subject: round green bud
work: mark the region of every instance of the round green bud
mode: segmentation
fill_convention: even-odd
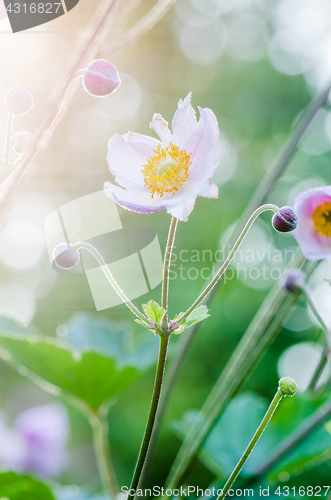
[[[288,377],[284,377],[279,380],[279,389],[282,395],[291,397],[295,395],[297,391],[297,385],[295,381],[292,378]]]

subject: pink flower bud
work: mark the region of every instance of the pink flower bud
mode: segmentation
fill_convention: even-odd
[[[80,259],[80,256],[78,251],[74,249],[71,245],[66,243],[62,243],[57,246],[54,250],[53,254],[53,258],[58,267],[65,269],[70,269],[77,265]]]
[[[18,132],[13,135],[11,139],[11,146],[17,154],[26,154],[30,152],[32,148],[34,142],[34,138],[32,134],[30,132],[24,131],[22,132]]]
[[[31,93],[27,90],[23,88],[18,87],[14,87],[9,90],[5,95],[4,104],[7,110],[11,113],[15,115],[21,115],[25,114],[30,111],[33,105],[33,97]]]
[[[297,214],[293,208],[288,206],[284,206],[273,216],[272,220],[272,224],[275,229],[280,232],[288,232],[292,231],[297,228],[298,222],[298,218]]]
[[[102,97],[108,96],[110,94],[115,91],[121,82],[117,71],[114,65],[107,61],[103,59],[97,59],[90,64],[86,70],[83,79],[83,85],[86,91],[93,96]]]
[[[292,269],[287,272],[283,279],[283,285],[286,290],[291,293],[297,293],[303,289],[304,289],[307,280],[306,276],[301,270],[297,269]]]

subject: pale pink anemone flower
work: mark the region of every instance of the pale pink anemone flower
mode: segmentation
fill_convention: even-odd
[[[172,122],[172,134],[167,123],[159,114],[155,114],[150,126],[158,135],[160,140],[147,136],[130,132],[122,136],[115,134],[109,141],[107,160],[110,171],[115,177],[116,182],[125,189],[118,187],[109,182],[103,184],[106,194],[124,208],[138,213],[150,213],[164,209],[173,216],[182,221],[186,221],[192,210],[197,196],[212,198],[218,198],[218,188],[210,180],[217,166],[216,155],[218,140],[218,127],[217,120],[213,112],[207,108],[199,108],[200,118],[198,123],[195,112],[191,104],[191,93],[182,101],[180,100]]]
[[[310,260],[314,261],[324,259],[331,261],[331,186],[321,187],[322,188],[311,189],[300,194],[294,199],[293,207],[296,211],[298,215],[299,221],[297,228],[292,232],[300,246],[305,257]]]

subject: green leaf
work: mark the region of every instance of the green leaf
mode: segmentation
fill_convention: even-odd
[[[74,348],[81,350],[91,349],[100,351],[116,359],[119,367],[132,366],[138,368],[139,370],[147,368],[153,364],[157,358],[158,350],[158,344],[153,336],[148,332],[141,332],[135,336],[130,324],[124,321],[112,321],[96,315],[88,313],[79,312],[74,315],[67,324],[68,333],[64,340]]]
[[[217,477],[224,477],[229,475],[233,470],[254,434],[261,421],[268,406],[268,401],[252,393],[245,393],[233,399],[221,416],[204,444],[200,454],[200,458],[204,465],[212,471]],[[195,419],[200,418],[199,412],[191,411],[185,414],[182,422],[175,423],[174,431],[184,437],[188,429]],[[245,474],[247,466],[247,462],[243,471]]]
[[[305,468],[313,468],[330,459],[331,443],[331,436],[325,424],[320,426],[304,440],[286,457],[271,470],[267,478],[271,482],[277,482],[279,474],[283,471],[287,472],[290,476],[305,472]],[[303,421],[320,407],[324,400],[319,399],[315,400],[303,395],[297,395],[293,398],[286,398],[283,402],[282,407],[282,411],[275,414],[274,420],[271,424],[268,439],[265,443],[266,447],[271,445],[275,450],[281,439],[288,436],[290,432],[294,432]],[[270,454],[270,448],[264,452]]]
[[[135,319],[135,322],[145,327],[145,328],[150,326],[147,324],[147,323],[140,319]]]
[[[202,305],[195,309],[188,317],[181,321],[178,327],[174,332],[175,333],[181,333],[181,332],[197,323],[198,323],[204,320],[210,316],[208,313],[208,308],[204,305]],[[176,316],[173,320],[174,322],[184,314],[183,312],[176,315]]]
[[[55,500],[55,498],[49,487],[40,481],[31,477],[10,472],[0,473],[0,497],[5,499],[14,500]]]
[[[119,368],[117,360],[94,350],[79,351],[62,344],[50,338],[31,335],[17,334],[10,332],[4,333],[0,331],[0,357],[13,366],[21,373],[30,377],[46,390],[54,390],[54,386],[85,402],[91,409],[96,410],[103,404],[123,391],[140,375],[138,369],[130,366]],[[45,382],[52,385],[50,387]]]
[[[145,313],[148,317],[153,323],[160,324],[165,314],[165,309],[160,306],[159,304],[152,300],[150,300],[147,304],[143,304],[143,308]]]

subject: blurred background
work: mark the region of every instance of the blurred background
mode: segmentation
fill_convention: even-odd
[[[218,200],[198,199],[188,222],[179,224],[175,245],[173,274],[170,284],[170,315],[185,310],[197,296],[206,278],[221,257],[228,237],[258,184],[313,96],[327,85],[331,77],[331,3],[327,0],[177,0],[175,5],[156,27],[132,46],[111,58],[123,82],[115,93],[104,99],[93,98],[81,88],[45,150],[39,156],[21,194],[0,233],[0,313],[15,319],[32,330],[66,341],[72,323],[83,313],[106,322],[110,331],[118,329],[118,321],[126,335],[139,339],[150,335],[134,322],[125,305],[97,312],[85,274],[56,273],[52,268],[45,245],[44,222],[49,214],[64,204],[102,189],[103,182],[112,180],[106,164],[107,142],[113,134],[131,131],[152,135],[149,124],[155,111],[170,122],[180,99],[193,92],[192,106],[209,107],[217,114],[220,130],[217,171],[213,180],[219,187]],[[280,235],[273,232],[268,214],[257,222],[234,263],[226,285],[219,290],[210,309],[211,316],[202,326],[195,342],[186,359],[172,397],[158,446],[152,471],[154,484],[162,484],[181,442],[171,426],[189,409],[199,409],[213,384],[267,293],[293,255],[296,243],[292,235]],[[10,33],[7,19],[0,20],[0,99],[13,86],[27,87],[36,100],[29,115],[15,118],[14,131],[36,131],[43,118],[56,84],[61,85],[70,53],[97,6],[97,1],[80,0],[78,6],[66,15],[45,25],[14,35]],[[17,419],[29,409],[37,407],[55,411],[62,430],[61,466],[56,470],[41,471],[31,464],[20,465],[25,469],[55,477],[61,484],[100,487],[92,449],[90,428],[83,416],[69,406],[52,406],[60,403],[1,362],[0,402],[4,433],[12,438],[18,428]],[[244,387],[270,399],[273,395],[279,376],[288,375],[295,377],[302,392],[307,387],[307,370],[319,354],[317,323],[303,300]],[[286,173],[277,183],[267,202],[281,206],[291,204],[298,193],[309,188],[330,184],[331,136],[331,112],[329,101],[311,125]],[[110,440],[120,484],[129,484],[147,415],[154,374],[152,365],[142,378],[118,398],[109,413]],[[171,217],[165,211],[149,215],[138,215],[118,208],[124,226],[140,225],[155,228],[163,250]],[[331,265],[322,264],[312,282],[313,292],[321,314],[330,326],[330,285],[322,278],[331,278]],[[305,471],[306,484],[321,484],[331,476],[331,462],[326,461],[316,469]],[[195,482],[207,486],[214,476],[205,466],[199,464],[194,468]],[[137,307],[151,299],[160,300],[160,286],[135,301]],[[144,0],[131,23],[148,11],[156,2]],[[101,56],[109,60],[110,43],[106,38]],[[0,116],[1,131],[6,126],[5,108]],[[157,337],[151,349],[157,351]]]

